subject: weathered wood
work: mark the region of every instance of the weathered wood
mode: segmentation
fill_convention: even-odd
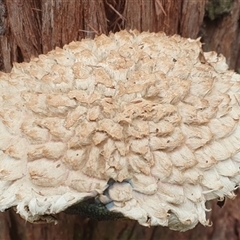
[[[97,34],[103,33],[107,34],[107,21],[105,13],[103,0],[99,1],[94,1],[90,0],[86,1],[82,0],[73,0],[69,1],[61,0],[56,1],[40,0],[25,1],[23,0],[6,0],[5,6],[7,14],[4,20],[4,23],[6,30],[5,34],[0,37],[0,51],[2,54],[1,60],[2,64],[2,70],[9,72],[12,66],[12,62],[29,61],[32,56],[36,56],[42,53],[46,53],[57,46],[60,47],[72,41],[76,41],[86,37],[93,37]]]
[[[240,66],[240,20],[239,22],[240,16],[240,0],[237,0],[232,2],[231,11],[228,13],[223,13],[214,17],[216,18],[212,20],[206,16],[203,23],[201,32],[202,40],[204,43],[204,51],[215,51],[222,54],[226,57],[227,62],[232,69],[239,70]]]
[[[9,240],[13,239],[11,237],[10,230],[11,232],[11,220],[8,213],[6,211],[5,213],[1,213],[0,216],[0,239]]]
[[[75,41],[79,39],[80,34],[79,30],[80,30],[83,23],[81,17],[75,17],[82,14],[83,8],[81,1],[63,1],[65,0],[54,1],[42,0],[40,7],[37,11],[41,13],[41,20],[42,24],[40,28],[41,29],[41,33],[40,37],[42,46],[42,52],[45,53],[55,48],[56,46],[61,47],[66,43],[75,40]]]
[[[0,50],[2,57],[0,56],[1,69],[9,72],[13,61],[29,61],[31,56],[36,56],[41,53],[46,53],[57,46],[61,47],[66,44],[74,40],[79,40],[85,37],[93,37],[97,34],[113,32],[123,29],[137,29],[141,31],[163,31],[170,35],[178,33],[184,37],[198,38],[196,37],[201,36],[204,43],[204,50],[215,50],[222,53],[226,56],[231,68],[238,69],[240,65],[240,56],[239,18],[240,0],[235,1],[229,14],[223,14],[214,20],[204,17],[205,9],[205,1],[201,1],[181,0],[177,1],[165,0],[153,0],[149,1],[139,0],[103,0],[97,1],[85,0],[73,0],[69,1],[61,0],[57,1],[37,0],[28,1],[18,0],[6,0],[6,14],[2,14],[0,9],[0,17],[6,30],[4,35],[0,36]]]
[[[189,0],[183,2],[182,10],[183,11],[178,14],[181,16],[180,27],[178,34],[179,34],[184,37],[193,38],[195,39],[198,35],[203,22],[204,15],[205,11],[205,1],[193,1]]]

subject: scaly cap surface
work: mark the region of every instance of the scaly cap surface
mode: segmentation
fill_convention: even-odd
[[[16,206],[17,212],[25,219],[31,221],[51,221],[48,215],[63,211],[74,204],[93,197],[105,204],[109,211],[119,212],[145,226],[156,225],[168,226],[172,229],[184,231],[192,228],[199,222],[207,226],[205,202],[214,198],[234,197],[234,191],[240,180],[239,168],[240,164],[239,90],[240,76],[228,70],[224,57],[213,52],[203,54],[199,40],[184,39],[177,35],[169,37],[162,33],[155,33],[131,31],[122,31],[108,36],[102,35],[92,40],[86,39],[79,42],[74,42],[33,59],[28,63],[15,64],[10,74],[1,73],[0,79],[0,211]]]

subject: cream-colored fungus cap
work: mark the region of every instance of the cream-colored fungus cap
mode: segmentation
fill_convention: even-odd
[[[206,201],[213,199],[227,197],[232,198],[240,180],[239,168],[240,164],[240,128],[239,124],[240,110],[240,76],[229,70],[224,57],[213,52],[204,53],[199,40],[186,39],[176,35],[169,37],[162,33],[155,33],[131,31],[122,31],[108,36],[102,35],[93,40],[87,39],[78,42],[74,42],[33,59],[28,63],[15,64],[10,74],[0,73],[0,211],[16,206],[16,211],[25,219],[32,222],[51,221],[50,215],[58,213],[87,198],[93,198],[105,204],[109,211],[119,212],[145,226],[161,225],[176,230],[184,231],[192,228],[199,222],[204,225],[209,225],[206,215]]]

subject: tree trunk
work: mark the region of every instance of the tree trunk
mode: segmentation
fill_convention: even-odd
[[[214,50],[225,55],[230,68],[240,71],[240,0],[219,1],[209,0],[208,3],[202,0],[110,0],[51,0],[0,0],[0,67],[2,71],[10,72],[13,62],[29,61],[32,56],[36,56],[42,53],[46,53],[57,46],[61,47],[65,44],[88,37],[92,38],[96,35],[118,31],[122,29],[137,29],[141,31],[165,31],[168,35],[179,34],[184,37],[196,38],[202,37],[204,51]],[[184,233],[173,232],[166,228],[158,227],[147,228],[140,226],[135,222],[122,220],[107,222],[100,222],[75,215],[69,215],[62,213],[58,215],[59,223],[55,225],[49,224],[36,225],[24,222],[12,209],[0,214],[0,240],[32,240],[87,239],[91,240],[96,239],[100,240],[105,239],[136,239],[140,240],[169,239],[199,239],[203,240],[240,239],[240,196],[233,201],[228,201],[223,208],[219,208],[215,202],[211,205],[212,209],[208,216],[213,222],[213,226],[209,228],[199,225],[194,229]],[[220,2],[220,8],[215,6],[216,2]],[[224,2],[228,2],[227,6]]]

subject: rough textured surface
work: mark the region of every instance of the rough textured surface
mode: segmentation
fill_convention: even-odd
[[[238,20],[240,16],[240,1],[225,0],[217,1],[213,0],[203,1],[195,1],[183,0],[179,1],[151,0],[147,1],[143,0],[100,0],[96,1],[88,0],[73,0],[69,1],[63,0],[35,0],[31,1],[17,0],[0,0],[0,70],[10,72],[13,62],[18,62],[29,61],[32,56],[37,56],[42,53],[45,54],[57,46],[61,47],[65,44],[88,37],[92,37],[103,33],[116,32],[122,29],[136,29],[140,31],[145,31],[158,32],[163,31],[168,35],[178,34],[184,37],[189,37],[194,39],[200,36],[205,51],[215,51],[224,55],[230,68],[240,71],[240,34]],[[211,9],[217,17],[212,21],[208,12],[205,11],[206,3],[210,3]],[[225,9],[222,2],[233,2],[230,8]],[[221,1],[220,8],[215,10],[211,6],[215,6]]]
[[[154,225],[168,226],[172,229],[183,231],[194,227],[198,222],[207,225],[205,201],[226,196],[232,198],[240,179],[239,170],[239,152],[240,147],[239,122],[239,75],[227,70],[227,66],[223,57],[212,52],[203,54],[199,40],[182,39],[178,36],[168,37],[163,34],[130,32],[124,31],[108,37],[102,35],[94,40],[86,40],[75,42],[34,59],[29,63],[15,64],[11,74],[1,73],[1,99],[0,124],[1,134],[0,147],[1,151],[0,160],[0,210],[14,206],[22,217],[30,221],[51,221],[55,219],[48,215],[63,211],[68,207],[89,197],[94,197],[105,204],[110,211],[117,211],[145,226]]]
[[[210,16],[205,18],[205,24],[206,28],[202,27],[200,34],[202,43],[204,41],[204,50],[207,51],[214,50],[218,52],[223,54],[227,59],[227,63],[231,69],[235,69],[240,74],[240,55],[239,57],[240,49],[240,33],[239,29],[240,9],[240,0],[237,1],[225,1],[230,8],[231,8],[231,12],[228,14],[226,14],[227,9],[222,9],[222,10],[226,12],[215,17],[217,18],[213,21],[210,20]],[[214,1],[211,1],[210,4],[214,4]],[[220,2],[224,2],[224,1],[219,1]],[[221,9],[218,9],[219,12]]]

